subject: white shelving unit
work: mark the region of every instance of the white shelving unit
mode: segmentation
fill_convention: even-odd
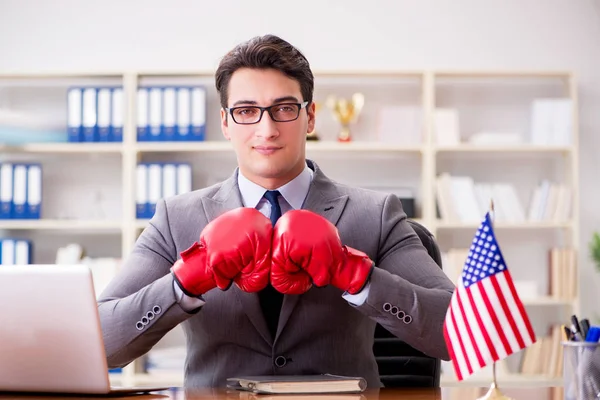
[[[527,238],[537,235],[560,236],[562,242],[577,249],[579,241],[579,202],[577,92],[575,79],[570,72],[524,71],[385,71],[381,72],[353,71],[315,71],[315,101],[322,102],[328,93],[339,93],[347,96],[355,91],[362,91],[366,97],[365,109],[354,129],[355,135],[351,143],[339,143],[335,139],[338,126],[325,108],[317,112],[317,130],[321,137],[320,141],[307,143],[307,156],[316,160],[330,177],[351,184],[382,188],[410,187],[414,192],[417,208],[416,220],[428,227],[437,237],[443,250],[460,238],[467,248],[478,224],[450,222],[438,218],[436,207],[436,177],[455,162],[473,162],[479,174],[499,172],[493,166],[485,166],[488,159],[505,165],[515,159],[526,163],[541,160],[558,161],[561,176],[571,185],[573,193],[572,217],[564,222],[496,223],[498,233]],[[0,107],[4,96],[10,100],[15,91],[25,88],[26,93],[37,90],[52,94],[55,100],[49,107],[66,117],[66,104],[61,104],[60,90],[65,90],[62,100],[66,103],[66,87],[71,84],[121,84],[125,94],[125,116],[122,143],[45,143],[10,146],[0,144],[0,161],[18,159],[32,159],[42,163],[64,163],[63,174],[70,174],[91,160],[102,169],[102,164],[115,173],[114,181],[106,197],[116,202],[105,218],[63,219],[56,208],[49,210],[43,202],[43,220],[0,220],[0,236],[5,235],[117,235],[121,244],[117,252],[106,256],[128,257],[137,237],[149,221],[135,219],[135,166],[141,161],[168,158],[172,160],[184,159],[193,163],[194,190],[227,176],[235,165],[235,158],[230,144],[221,137],[218,114],[219,106],[211,72],[159,71],[139,72],[0,75]],[[444,86],[453,80],[463,81],[484,80],[501,89],[507,81],[561,82],[565,96],[573,100],[573,143],[566,146],[538,146],[529,144],[493,146],[482,146],[465,143],[448,146],[437,145],[435,141],[434,113],[437,106],[467,99],[475,92],[456,93]],[[171,84],[181,83],[204,84],[207,88],[207,137],[205,142],[136,142],[136,92],[138,85],[148,83]],[[377,137],[379,108],[387,104],[413,107],[420,112],[420,139],[419,143],[381,142]],[[163,375],[136,373],[133,364],[121,374],[111,376],[113,380],[128,383],[149,383],[182,384],[182,374],[176,373]],[[578,297],[572,302],[556,300],[544,295],[526,302],[530,315],[537,314],[539,309],[570,307],[575,313],[578,308]],[[512,374],[499,382],[507,384],[559,385],[561,380],[551,377],[535,377]],[[72,183],[73,192],[85,194],[90,182]],[[54,195],[52,186],[44,185],[44,203]],[[451,376],[443,375],[442,385],[458,385]],[[502,110],[513,105],[501,94],[506,102],[499,105]],[[22,95],[17,105],[29,108]],[[530,110],[518,109],[522,120],[527,121],[523,115]],[[490,383],[468,381],[460,384],[471,385]],[[484,108],[474,108],[472,114],[485,112]],[[38,263],[53,261],[49,259],[36,259]],[[81,164],[70,167],[74,159]],[[225,175],[212,175],[217,170]]]

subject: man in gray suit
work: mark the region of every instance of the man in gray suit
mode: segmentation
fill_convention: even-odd
[[[221,100],[221,123],[224,136],[233,144],[239,166],[229,179],[213,186],[160,201],[148,227],[143,231],[126,263],[99,299],[99,309],[109,367],[122,367],[150,350],[165,334],[179,324],[183,324],[188,349],[185,372],[185,387],[223,387],[228,377],[248,375],[334,374],[365,377],[370,388],[381,386],[372,349],[376,322],[410,345],[434,358],[450,359],[443,337],[443,320],[455,287],[429,256],[410,225],[396,196],[345,186],[329,179],[314,161],[305,159],[306,135],[314,129],[313,77],[308,61],[296,48],[279,38],[268,34],[238,45],[223,58],[216,73],[216,84]]]

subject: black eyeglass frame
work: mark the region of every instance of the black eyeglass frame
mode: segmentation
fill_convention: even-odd
[[[227,113],[231,115],[231,117],[236,124],[243,125],[250,125],[259,123],[262,119],[264,112],[267,111],[269,115],[274,122],[291,122],[297,120],[299,117],[301,110],[307,107],[310,102],[306,101],[300,103],[284,102],[286,103],[278,103],[270,106],[264,107],[257,106],[253,105],[242,106],[227,108],[223,108]],[[275,119],[271,110],[272,108],[286,105],[293,105],[298,107],[298,112],[295,118],[288,120],[283,121]],[[260,114],[258,120],[254,122],[237,122],[233,114],[236,109],[252,108],[260,110]]]

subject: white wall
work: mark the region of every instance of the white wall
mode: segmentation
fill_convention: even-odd
[[[236,43],[258,34],[275,33],[287,39],[304,51],[315,69],[502,69],[573,70],[580,80],[581,156],[581,258],[583,293],[583,312],[588,315],[599,309],[595,294],[599,280],[587,255],[587,242],[593,230],[600,229],[600,191],[597,184],[597,173],[600,169],[600,111],[600,2],[596,0],[457,0],[453,1],[361,0],[246,1],[236,0],[216,1],[100,0],[0,0],[0,72],[115,70],[139,69],[200,70],[214,69],[220,57]]]

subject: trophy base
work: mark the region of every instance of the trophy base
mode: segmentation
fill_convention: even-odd
[[[351,137],[349,128],[347,127],[343,127],[341,132],[339,133],[338,138],[338,142],[349,142],[351,141]]]

